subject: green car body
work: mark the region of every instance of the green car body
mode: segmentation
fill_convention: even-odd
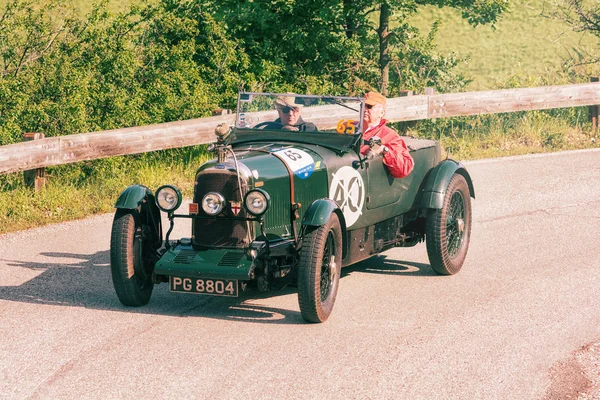
[[[397,246],[412,246],[424,240],[429,229],[445,225],[447,230],[440,238],[438,263],[442,262],[440,273],[456,273],[444,264],[444,246],[451,248],[450,237],[453,231],[461,237],[455,263],[462,265],[468,244],[470,225],[470,197],[474,197],[473,183],[464,166],[452,160],[442,160],[440,146],[436,141],[403,137],[414,160],[414,170],[402,180],[391,177],[380,157],[367,159],[359,154],[360,134],[354,139],[341,135],[329,135],[326,141],[320,132],[291,133],[281,130],[268,130],[258,136],[256,130],[237,126],[220,137],[214,149],[216,158],[197,168],[194,196],[188,213],[173,210],[168,212],[171,223],[178,218],[192,218],[192,229],[188,238],[170,240],[169,235],[157,246],[156,237],[162,234],[162,227],[147,223],[149,214],[156,217],[158,210],[156,195],[142,185],[128,187],[117,200],[111,257],[115,287],[122,302],[127,305],[147,304],[153,283],[168,282],[172,291],[238,297],[242,291],[254,289],[264,291],[277,289],[289,284],[298,284],[301,311],[307,321],[322,322],[329,316],[336,295],[322,292],[314,298],[311,291],[319,290],[319,282],[315,283],[313,275],[320,279],[320,285],[332,288],[340,267],[345,267]],[[243,198],[256,189],[266,194],[268,207],[262,215],[252,215]],[[217,215],[208,215],[202,207],[208,193],[219,193],[225,201]],[[319,265],[329,263],[329,269],[321,266],[315,270],[302,249],[308,242],[314,247]],[[448,210],[443,216],[446,201],[462,204],[463,217],[453,217],[452,229]],[[118,227],[118,215],[132,214],[131,230],[138,232],[138,243],[122,222]],[[123,241],[134,239],[132,260],[123,259]],[[315,235],[326,240],[321,250]],[[428,223],[428,218],[438,218],[438,224]],[[132,277],[128,271],[138,273],[140,279]],[[341,255],[341,263],[334,255],[337,250]],[[458,194],[447,193],[456,186]],[[137,267],[127,266],[128,260]]]

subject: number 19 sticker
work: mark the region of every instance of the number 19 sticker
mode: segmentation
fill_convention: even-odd
[[[346,221],[346,226],[349,227],[354,224],[362,213],[362,208],[364,204],[365,196],[365,192],[363,180],[357,170],[349,166],[344,166],[334,173],[329,190],[329,197],[335,201],[341,209]]]

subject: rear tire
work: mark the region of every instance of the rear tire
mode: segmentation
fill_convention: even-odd
[[[324,225],[307,234],[303,239],[298,268],[298,295],[300,310],[303,318],[308,322],[320,323],[327,320],[333,308],[337,294],[341,272],[342,260],[342,233],[338,217],[334,212]]]
[[[451,179],[445,194],[444,201],[442,209],[430,211],[426,223],[426,237],[427,251],[431,266],[435,272],[441,275],[451,275],[459,272],[465,260],[469,245],[471,228],[471,207],[469,187],[464,177],[456,173]]]
[[[111,259],[111,270],[113,283],[117,296],[123,305],[136,307],[145,305],[149,302],[154,286],[151,275],[144,264],[144,242],[142,226],[137,222],[132,210],[123,211],[119,210],[115,215],[112,228],[110,253]]]

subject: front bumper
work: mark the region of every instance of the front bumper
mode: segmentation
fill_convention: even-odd
[[[155,274],[159,275],[183,277],[237,280],[251,280],[253,273],[253,261],[249,259],[245,251],[241,249],[212,249],[199,251],[194,249],[189,245],[179,243],[165,252],[155,265]]]

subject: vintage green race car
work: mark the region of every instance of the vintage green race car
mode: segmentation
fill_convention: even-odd
[[[167,281],[172,292],[236,297],[248,290],[266,291],[280,289],[287,285],[297,285],[300,311],[306,322],[323,322],[330,316],[337,295],[341,269],[397,246],[412,246],[425,240],[431,267],[439,274],[456,274],[461,268],[468,250],[471,226],[471,198],[475,196],[472,181],[464,165],[449,159],[442,160],[439,142],[404,137],[415,164],[414,169],[405,179],[392,178],[382,162],[382,156],[366,157],[360,154],[363,128],[364,99],[353,97],[252,93],[239,93],[235,126],[217,126],[217,142],[209,147],[216,157],[199,167],[196,174],[193,198],[186,211],[178,211],[183,201],[180,191],[172,185],[161,186],[155,193],[141,184],[128,187],[117,200],[111,240],[111,267],[114,286],[119,300],[128,307],[148,304],[155,284]],[[192,218],[190,237],[173,240],[169,237],[177,218]],[[164,239],[160,211],[166,212],[171,226]],[[283,120],[281,114],[292,111],[303,116],[293,123]],[[365,144],[380,145],[375,137]],[[287,108],[281,108],[281,98]]]

